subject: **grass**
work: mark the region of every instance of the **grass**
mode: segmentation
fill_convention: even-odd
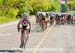
[[[17,18],[11,18],[3,16],[0,16],[0,24],[3,24],[11,22],[18,20]]]

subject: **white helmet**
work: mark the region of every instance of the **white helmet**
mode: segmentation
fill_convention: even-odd
[[[26,13],[24,13],[23,16],[23,18],[28,18],[28,14]]]

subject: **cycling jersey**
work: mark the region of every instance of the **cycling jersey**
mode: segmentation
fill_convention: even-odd
[[[23,18],[20,20],[21,26],[22,24],[23,29],[29,29],[29,21],[26,19],[25,21]]]

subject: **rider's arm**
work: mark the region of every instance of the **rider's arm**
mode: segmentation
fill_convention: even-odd
[[[29,21],[29,26],[31,31],[31,25]]]
[[[18,29],[20,25],[20,21],[17,26]]]
[[[20,31],[20,25],[22,21],[22,20],[21,18],[17,26],[18,32]]]
[[[21,23],[22,23],[22,20],[24,19],[20,19],[19,24],[18,22],[17,28],[19,28]]]
[[[20,31],[19,25],[20,27],[20,21],[17,26],[18,32]]]

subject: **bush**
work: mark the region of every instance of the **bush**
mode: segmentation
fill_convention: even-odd
[[[4,15],[3,14],[3,11],[1,9],[0,11],[0,16]]]
[[[14,21],[19,20],[16,18],[12,18],[11,20],[11,17],[1,16],[0,17],[0,24],[2,24]]]
[[[72,0],[70,3],[71,10],[75,11],[75,0]]]
[[[56,12],[60,11],[60,4],[57,2],[52,2],[51,5],[52,3],[50,10],[51,11]]]
[[[19,11],[20,10],[12,8],[10,9],[9,10],[7,16],[14,17],[16,17]]]

